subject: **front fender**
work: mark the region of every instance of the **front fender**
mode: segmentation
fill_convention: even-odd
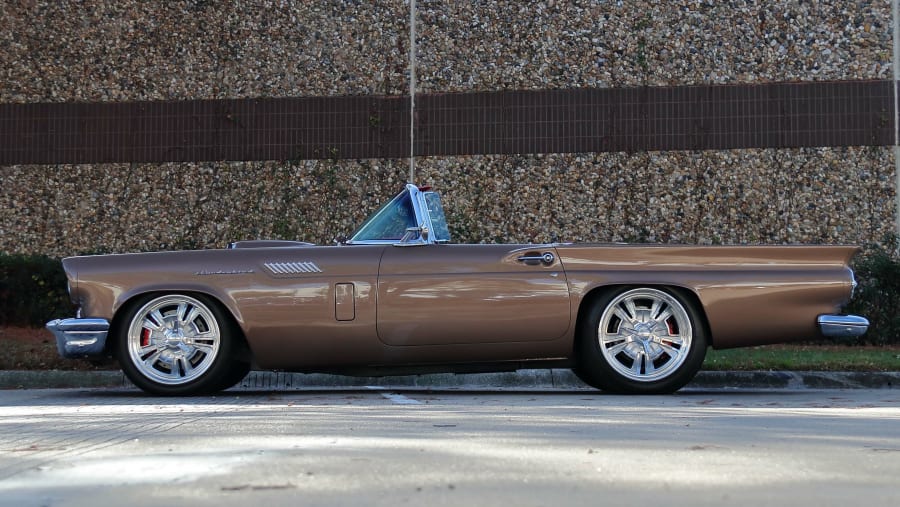
[[[183,282],[181,283],[160,283],[130,288],[118,294],[111,305],[112,317],[118,315],[119,311],[135,298],[148,294],[192,293],[205,295],[214,299],[224,306],[242,329],[244,320],[236,301],[229,290],[207,284]]]

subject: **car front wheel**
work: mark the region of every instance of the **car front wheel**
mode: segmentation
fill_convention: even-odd
[[[681,388],[693,378],[703,362],[708,342],[702,317],[681,293],[668,289],[648,287],[618,289],[608,292],[593,302],[587,313],[578,338],[576,372],[581,379],[593,386],[609,392],[637,394],[654,394],[671,393]]]
[[[160,395],[188,395],[210,393],[224,388],[233,365],[234,335],[224,312],[212,301],[202,296],[191,296],[183,294],[168,294],[160,296],[148,296],[133,304],[119,331],[118,358],[124,373],[138,387],[150,393]]]

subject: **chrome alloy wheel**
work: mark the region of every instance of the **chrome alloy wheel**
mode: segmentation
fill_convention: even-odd
[[[599,324],[597,338],[604,359],[616,372],[629,379],[640,382],[650,382],[665,378],[675,373],[685,361],[691,349],[693,331],[688,313],[679,301],[667,293],[657,289],[641,288],[622,293],[610,302],[603,311]]]
[[[200,377],[210,369],[219,353],[222,338],[219,325],[211,310],[197,299],[183,295],[169,295],[151,300],[135,313],[127,332],[127,343],[130,360],[139,373],[152,381],[171,386],[186,384]]]

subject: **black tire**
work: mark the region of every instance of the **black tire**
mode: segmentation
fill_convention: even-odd
[[[226,390],[240,383],[247,375],[251,371],[251,367],[250,363],[239,361],[233,361],[229,369],[223,378],[217,390]]]
[[[208,394],[238,383],[237,372],[242,371],[245,376],[247,371],[235,370],[235,356],[237,341],[230,317],[217,302],[203,295],[170,293],[147,295],[136,300],[125,309],[125,315],[118,323],[115,336],[118,361],[125,375],[138,387],[151,394],[165,396],[178,396]]]
[[[583,315],[577,338],[575,374],[587,384],[608,392],[626,394],[665,394],[675,392],[692,380],[703,363],[708,343],[703,317],[687,297],[679,291],[667,288],[651,287],[622,287],[607,292],[592,302]]]

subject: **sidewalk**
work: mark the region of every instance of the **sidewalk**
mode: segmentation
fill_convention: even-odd
[[[537,389],[592,389],[581,382],[570,370],[562,369],[542,370],[536,369],[501,373],[465,374],[436,374],[381,377],[353,377],[324,374],[307,374],[261,371],[251,373],[234,389],[253,390],[293,390],[297,389],[374,387],[393,388]],[[687,387],[703,389],[740,388],[791,389],[853,389],[858,388],[875,389],[900,387],[900,372],[855,372],[701,371]],[[53,371],[0,371],[0,389],[13,389],[133,387],[120,371]]]

